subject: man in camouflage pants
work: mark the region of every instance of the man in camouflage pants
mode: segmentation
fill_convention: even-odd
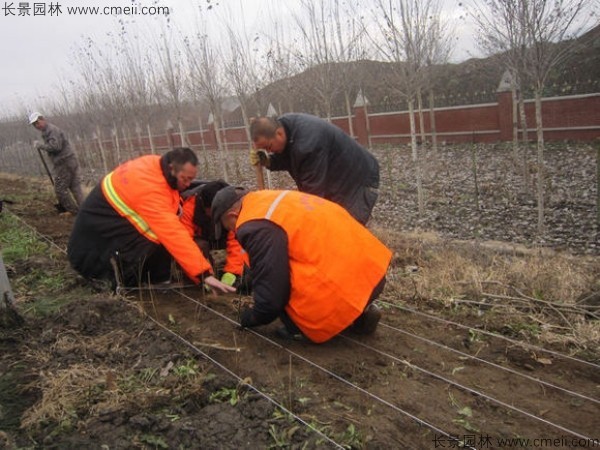
[[[77,214],[79,207],[85,198],[81,186],[81,180],[78,161],[66,135],[61,129],[54,125],[47,122],[45,118],[38,112],[34,112],[29,117],[29,122],[38,130],[42,132],[43,143],[36,140],[34,144],[37,150],[43,150],[47,152],[52,162],[53,170],[54,188],[60,207],[73,215]]]

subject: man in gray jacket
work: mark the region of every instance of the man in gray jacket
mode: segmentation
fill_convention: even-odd
[[[61,129],[54,125],[47,122],[45,118],[37,111],[29,115],[29,123],[42,133],[43,143],[35,141],[34,146],[39,150],[43,150],[47,152],[53,165],[53,177],[55,193],[61,208],[74,215],[78,212],[79,207],[85,198],[81,186],[81,180],[78,161],[66,135]]]
[[[300,113],[287,113],[277,119],[262,117],[253,120],[250,127],[251,138],[255,149],[263,149],[268,153],[251,150],[250,161],[254,165],[260,164],[273,171],[287,170],[300,190],[332,201],[342,206],[360,223],[366,224],[370,217],[378,196],[379,180],[379,164],[375,157],[355,140],[338,127],[318,117]]]

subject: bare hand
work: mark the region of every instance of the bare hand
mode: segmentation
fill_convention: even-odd
[[[204,284],[210,288],[215,294],[224,293],[236,293],[236,288],[223,283],[213,276],[212,275],[204,278]]]

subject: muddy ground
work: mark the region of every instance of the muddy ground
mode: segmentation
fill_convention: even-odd
[[[0,448],[112,449],[279,448],[458,448],[452,438],[474,448],[508,448],[502,439],[531,439],[512,444],[517,448],[537,448],[534,439],[554,440],[549,448],[569,448],[576,442],[600,438],[600,355],[597,322],[575,310],[562,320],[556,306],[518,308],[510,314],[492,304],[467,305],[425,295],[423,279],[434,255],[451,247],[466,258],[519,259],[529,250],[489,250],[483,246],[398,233],[406,224],[406,217],[389,218],[381,212],[404,209],[385,195],[376,211],[374,231],[396,252],[386,289],[379,303],[385,314],[374,337],[342,335],[323,345],[281,341],[273,334],[277,323],[252,331],[237,328],[238,304],[249,299],[236,296],[209,297],[197,288],[166,292],[133,292],[119,297],[93,290],[69,269],[63,253],[73,219],[56,214],[47,185],[19,177],[1,176],[1,196],[19,200],[9,210],[18,217],[53,242],[42,250],[7,264],[25,326],[0,330]],[[573,271],[586,271],[580,294],[596,288],[600,267],[596,257],[571,258]],[[40,285],[35,277],[42,273],[59,281]],[[587,339],[578,339],[575,330],[586,330]],[[500,190],[489,188],[491,204]],[[485,302],[474,294],[461,299]]]

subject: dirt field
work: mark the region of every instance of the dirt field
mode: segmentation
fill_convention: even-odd
[[[0,178],[1,196],[19,200],[9,210],[52,241],[37,252],[8,263],[9,277],[27,324],[17,329],[0,329],[0,448],[112,449],[139,448],[199,449],[204,448],[413,448],[417,449],[458,448],[457,441],[471,448],[546,448],[592,447],[588,439],[600,439],[600,330],[593,305],[586,309],[576,299],[599,287],[600,267],[599,259],[497,246],[491,250],[481,243],[455,243],[430,234],[402,234],[383,228],[381,219],[374,231],[396,252],[387,287],[379,303],[385,314],[374,337],[341,336],[323,345],[278,341],[273,332],[275,324],[252,331],[237,328],[238,305],[246,298],[207,296],[197,287],[180,291],[131,293],[123,298],[95,292],[69,269],[63,255],[73,219],[57,215],[48,187],[8,175]],[[37,282],[42,273],[60,281],[52,285]],[[45,302],[58,307],[44,309]]]

